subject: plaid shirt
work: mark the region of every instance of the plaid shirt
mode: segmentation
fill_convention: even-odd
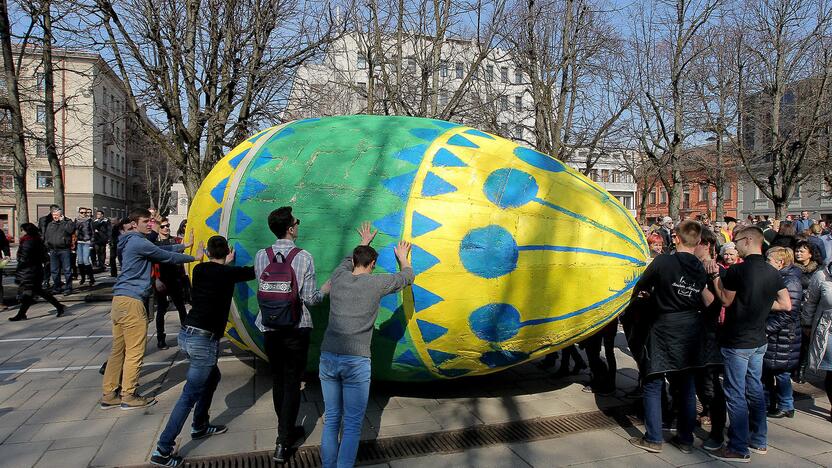
[[[317,288],[317,283],[313,257],[306,250],[301,250],[292,261],[292,267],[299,284],[299,295],[302,302],[302,313],[298,328],[313,328],[312,319],[306,305],[312,306],[321,303],[324,297],[323,293]],[[256,252],[254,264],[256,278],[258,282],[269,261],[265,248]],[[277,239],[271,247],[285,256],[296,246],[292,240],[284,239]],[[262,325],[262,315],[259,311],[254,325],[262,332],[273,330]]]

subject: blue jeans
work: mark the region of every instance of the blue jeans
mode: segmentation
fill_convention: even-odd
[[[82,243],[78,242],[76,246],[77,262],[78,265],[91,265],[90,256],[91,244],[87,243]]]
[[[371,370],[370,359],[366,357],[323,352],[320,359],[319,374],[325,407],[321,448],[323,468],[340,468],[353,467],[358,449],[362,425],[369,394]],[[343,429],[340,444],[338,440],[339,430],[343,422]]]
[[[782,411],[790,411],[794,410],[794,401],[791,377],[791,372],[787,371],[775,374],[764,369],[763,376],[765,391],[766,401],[769,402],[768,407],[772,408],[776,408]]]
[[[158,449],[163,453],[167,454],[171,453],[175,445],[175,441],[192,409],[195,407],[192,427],[193,431],[199,431],[205,429],[209,422],[209,412],[212,398],[221,377],[217,362],[219,346],[219,341],[210,337],[197,335],[183,329],[178,336],[178,341],[180,348],[187,353],[190,359],[190,365],[187,373],[185,385],[182,394],[177,401],[157,445]]]
[[[60,289],[63,285],[64,291],[72,291],[72,285],[71,258],[71,253],[69,249],[52,249],[49,254],[50,260],[50,266],[54,289],[56,290]],[[64,277],[63,282],[59,279],[62,272]]]
[[[724,361],[724,387],[727,410],[730,422],[728,433],[728,448],[734,452],[744,455],[749,455],[749,445],[761,448],[767,446],[767,429],[765,396],[761,380],[763,360],[767,345],[756,348],[747,349],[721,348]]]
[[[694,372],[689,370],[668,373],[667,375],[673,386],[679,392],[674,396],[679,399],[673,402],[674,407],[678,410],[677,434],[680,441],[686,444],[693,444],[693,431],[696,418],[696,407],[694,378]],[[643,386],[643,400],[645,416],[645,439],[650,442],[663,443],[662,430],[662,400],[663,384],[665,374],[654,374],[645,378]]]

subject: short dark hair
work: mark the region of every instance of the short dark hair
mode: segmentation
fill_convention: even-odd
[[[778,233],[783,236],[796,236],[796,228],[793,222],[789,221],[782,221],[779,226]]]
[[[723,218],[725,223],[730,223],[732,222],[737,223],[737,219],[733,217],[729,216],[726,216]]]
[[[765,239],[763,231],[759,227],[753,226],[749,226],[740,230],[735,234],[734,238],[743,237],[747,237],[752,241],[751,244],[761,246],[763,245]]]
[[[273,210],[268,217],[268,225],[270,229],[277,238],[280,239],[284,238],[289,228],[294,225],[295,219],[292,214],[292,207],[286,206]]]
[[[369,246],[359,245],[354,249],[352,254],[354,267],[367,267],[374,261],[378,258],[378,254],[376,250]]]
[[[135,208],[130,211],[128,216],[129,222],[137,222],[141,218],[150,218],[151,216],[150,212],[146,209],[142,208]]]
[[[40,232],[38,227],[32,223],[24,223],[20,225],[20,229],[25,232],[28,236],[36,237],[40,236]]]
[[[224,237],[219,235],[215,235],[208,239],[206,248],[206,252],[209,258],[215,259],[219,259],[224,258],[230,253],[230,249],[227,241]]]
[[[56,204],[51,204],[49,208],[50,208],[50,212],[51,212],[57,209],[60,209],[60,206]]]

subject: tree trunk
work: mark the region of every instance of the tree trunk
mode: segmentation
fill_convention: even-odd
[[[666,186],[668,194],[668,215],[675,221],[679,219],[680,211],[680,190],[681,183],[679,182],[677,177],[678,169],[672,169],[673,174],[671,183]]]
[[[12,51],[10,24],[8,14],[7,0],[0,0],[0,40],[2,44],[2,50],[7,91],[7,103],[4,103],[11,113],[13,153],[14,161],[13,173],[16,204],[16,217],[17,224],[27,223],[29,220],[26,176],[27,168],[24,139],[24,130],[20,105],[20,98]]]
[[[59,205],[67,214],[67,208],[65,204],[65,195],[63,173],[57,150],[55,138],[56,129],[55,120],[54,89],[54,68],[52,60],[52,46],[53,38],[52,34],[51,1],[44,1],[41,12],[43,23],[43,50],[44,86],[45,126],[45,143],[47,159],[49,163],[52,177],[54,204]]]

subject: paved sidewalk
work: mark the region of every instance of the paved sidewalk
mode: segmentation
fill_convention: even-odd
[[[101,377],[96,370],[107,358],[111,342],[107,303],[73,303],[65,317],[56,318],[48,305],[39,304],[31,309],[29,321],[12,323],[5,320],[15,309],[0,316],[0,467],[56,466],[120,466],[146,463],[165,421],[183,387],[187,365],[177,347],[164,351],[156,350],[155,339],[149,338],[141,391],[156,394],[160,403],[144,411],[99,410]],[[374,383],[363,431],[364,438],[410,435],[502,422],[576,413],[630,404],[622,395],[635,386],[635,372],[631,358],[618,349],[619,391],[614,397],[599,397],[582,391],[588,374],[557,381],[531,363],[491,376],[426,384]],[[646,455],[626,442],[631,435],[620,429],[580,433],[543,441],[486,447],[462,453],[391,461],[389,466],[410,466],[427,462],[437,466],[553,466],[585,463],[622,466],[682,465],[709,461],[703,453],[683,455],[669,445],[661,455]],[[181,438],[178,449],[187,458],[273,449],[277,422],[272,408],[271,381],[265,363],[224,343],[220,365],[223,378],[214,399],[212,414],[216,422],[230,425],[228,434],[199,441]],[[830,410],[825,397],[800,401],[801,411],[795,419],[772,422],[770,428],[772,451],[765,457],[755,457],[755,461],[788,466],[832,466],[832,424],[822,419]],[[312,378],[304,389],[300,417],[309,434],[306,445],[320,444],[323,404],[319,386]],[[178,327],[176,313],[168,313],[167,329],[173,338]],[[817,387],[801,390],[818,392]]]

